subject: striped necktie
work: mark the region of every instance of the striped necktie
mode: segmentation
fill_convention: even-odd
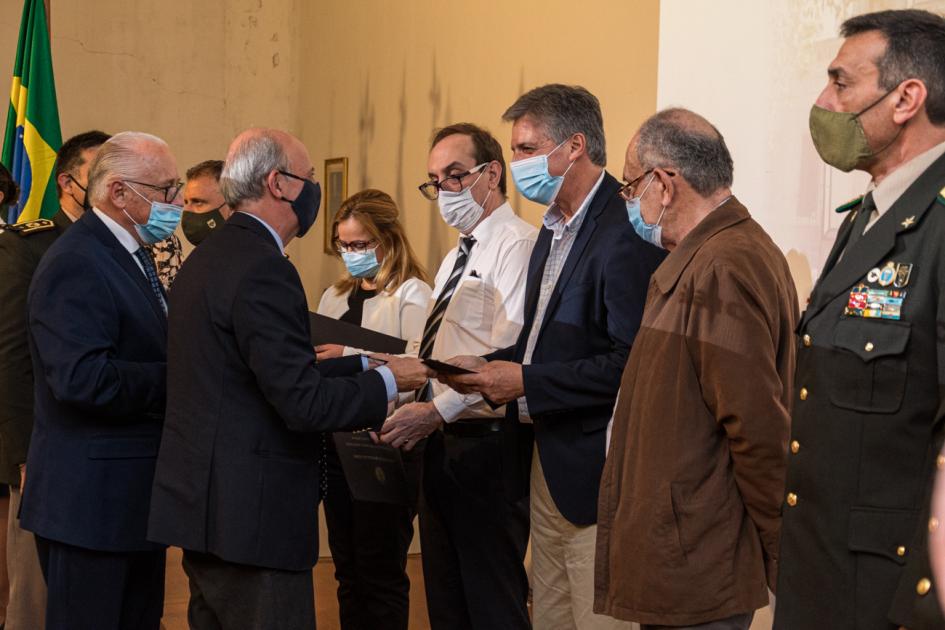
[[[148,252],[143,248],[138,248],[133,254],[141,265],[144,271],[145,275],[158,303],[162,308],[166,316],[167,313],[167,306],[163,290],[158,277],[156,269]]]
[[[433,346],[446,309],[464,271],[470,251],[476,240],[472,236],[461,238],[456,260],[451,273],[443,289],[437,299],[425,325],[419,352],[419,359],[425,359],[430,358]],[[422,402],[430,399],[431,389],[431,384],[429,380],[417,392],[417,400]]]

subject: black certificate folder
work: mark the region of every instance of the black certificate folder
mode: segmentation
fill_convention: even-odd
[[[407,344],[407,340],[377,332],[346,322],[315,313],[309,312],[312,345],[337,344],[373,352],[392,354],[401,354],[405,352]]]
[[[348,433],[339,432],[332,435],[346,481],[354,499],[360,501],[387,503],[399,505],[408,505],[408,497],[405,471],[399,450],[385,444],[375,444],[367,432]]]

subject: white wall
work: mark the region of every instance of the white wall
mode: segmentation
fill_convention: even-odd
[[[842,41],[836,34],[843,19],[879,9],[917,7],[945,13],[945,1],[923,2],[901,0],[662,0],[660,7],[660,32],[657,107],[684,106],[706,116],[724,134],[735,163],[734,192],[786,253],[796,280],[802,308],[832,244],[842,216],[832,212],[835,207],[864,192],[869,177],[862,173],[844,174],[822,163],[811,142],[807,122],[810,108],[826,82],[826,69]]]

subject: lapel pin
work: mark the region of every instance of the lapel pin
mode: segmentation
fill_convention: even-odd
[[[903,221],[902,220],[901,224],[903,228],[908,228],[914,224],[915,222],[915,215],[914,215],[907,218]]]

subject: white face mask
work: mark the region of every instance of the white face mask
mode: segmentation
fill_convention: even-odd
[[[438,204],[442,218],[448,224],[466,235],[477,225],[485,211],[484,207],[491,195],[491,189],[481,205],[475,201],[472,195],[472,189],[486,171],[484,169],[472,184],[460,192],[451,192],[440,190],[437,199]]]

